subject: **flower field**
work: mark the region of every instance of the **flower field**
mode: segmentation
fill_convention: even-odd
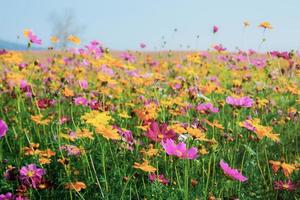
[[[129,199],[200,199],[299,199],[300,137],[300,53],[295,51],[287,52],[273,51],[258,53],[252,50],[231,52],[219,44],[210,50],[197,52],[171,52],[149,53],[145,51],[109,52],[99,41],[93,41],[86,45],[76,48],[80,41],[75,35],[68,38],[73,44],[74,48],[63,51],[50,50],[42,55],[31,51],[23,52],[0,50],[0,147],[0,199]],[[27,30],[23,34],[28,38],[29,46],[43,42],[32,31]],[[51,41],[56,42],[58,38],[52,37]],[[140,44],[141,48],[145,48],[147,44]],[[265,29],[270,25],[264,23]],[[214,32],[219,31],[214,26]]]

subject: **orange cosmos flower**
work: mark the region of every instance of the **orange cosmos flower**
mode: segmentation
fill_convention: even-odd
[[[68,38],[69,41],[73,43],[78,45],[79,43],[80,45],[80,41],[81,42],[79,38],[73,35],[70,35]]]
[[[151,147],[147,150],[143,149],[140,151],[144,156],[146,156],[152,157],[158,154],[159,150],[152,147],[154,146],[151,144],[148,146]]]
[[[289,177],[290,175],[296,168],[294,164],[289,164],[284,162],[271,160],[269,162],[272,166],[272,170],[273,168],[274,173],[277,173],[280,168],[282,168],[283,172],[286,177]]]
[[[54,36],[53,35],[50,39],[50,40],[52,43],[56,43],[60,41],[59,40],[58,37]]]
[[[261,23],[260,22],[259,27],[261,27],[265,29],[272,29],[273,28],[269,22],[266,21]]]
[[[144,160],[144,162],[140,164],[141,163],[137,163],[135,162],[133,167],[137,169],[140,169],[146,172],[148,172],[152,173],[156,171],[157,169],[154,167],[150,165],[149,165],[147,160]]]
[[[85,183],[81,182],[72,182],[74,183],[69,183],[65,185],[65,189],[74,190],[76,190],[78,192],[82,190],[82,189],[86,189],[86,187]]]

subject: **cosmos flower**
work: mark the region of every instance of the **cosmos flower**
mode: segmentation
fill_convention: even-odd
[[[264,58],[256,58],[258,59],[253,59],[251,60],[251,64],[255,66],[255,67],[259,69],[263,69],[267,64],[267,60]]]
[[[248,108],[253,106],[254,102],[252,99],[246,96],[247,97],[242,97],[238,98],[237,96],[237,98],[230,96],[229,95],[226,99],[226,103],[235,107],[239,107],[237,108],[243,107]]]
[[[280,168],[282,168],[283,172],[286,177],[289,177],[291,173],[292,174],[295,169],[296,171],[296,168],[294,164],[289,164],[284,162],[271,160],[269,162],[272,166],[272,168],[275,174],[276,173],[277,173]]]
[[[152,140],[156,142],[160,142],[165,139],[176,139],[177,137],[176,133],[171,129],[169,131],[168,128],[167,124],[158,125],[160,124],[156,123],[158,122],[152,121],[147,131],[146,136],[147,137]]]
[[[42,44],[42,40],[37,37],[31,30],[25,30],[24,32],[24,36],[28,38],[30,43],[35,44],[41,45]]]
[[[269,22],[266,21],[261,23],[260,22],[259,27],[266,29],[272,29],[273,28]]]
[[[73,35],[71,35],[67,38],[68,40],[69,41],[77,45],[81,43],[79,42],[81,42],[79,38]]]
[[[237,169],[233,169],[226,163],[222,160],[221,160],[219,164],[220,164],[221,169],[223,170],[224,174],[232,178],[233,179],[237,180],[241,182],[244,182],[249,179],[241,174],[243,173],[240,173]]]
[[[189,149],[186,148],[186,144],[183,142],[181,142],[176,145],[174,141],[171,139],[167,139],[166,141],[162,141],[161,143],[164,149],[168,155],[172,155],[183,159],[195,159],[198,157],[197,152],[198,151],[197,148],[193,147]]]
[[[135,57],[127,52],[123,52],[122,54],[121,52],[120,58],[122,58],[122,59],[131,63],[135,62]]]
[[[35,189],[39,186],[38,185],[42,182],[42,178],[44,174],[45,176],[45,172],[43,169],[39,168],[34,164],[30,164],[26,166],[23,166],[20,171],[20,179],[23,185],[31,187]]]
[[[77,156],[81,155],[82,151],[81,149],[74,145],[64,145],[59,148],[61,150],[65,150],[68,154],[70,156]]]
[[[140,48],[143,48],[141,49],[146,48],[146,44],[142,43],[140,43]]]
[[[45,109],[50,107],[55,104],[55,100],[51,100],[46,98],[42,99],[39,99],[37,102],[37,106],[41,109]]]
[[[274,189],[277,190],[284,190],[291,191],[296,190],[297,186],[297,185],[290,180],[286,181],[278,180],[280,181],[274,181]]]
[[[88,87],[88,81],[86,80],[79,80],[78,82],[81,89],[87,89]]]
[[[65,189],[71,190],[75,190],[75,191],[79,192],[83,189],[86,189],[86,184],[82,182],[78,182],[78,181],[76,182],[65,184]]]
[[[13,200],[14,199],[14,195],[12,193],[8,192],[5,194],[0,194],[0,200]]]
[[[4,137],[6,134],[8,130],[8,127],[6,123],[4,123],[6,122],[0,119],[0,138]]]
[[[283,52],[275,51],[271,51],[270,54],[271,56],[279,58],[284,58],[282,59],[289,60],[291,58],[291,54],[290,56],[289,52],[285,51]]]
[[[87,106],[88,104],[88,100],[86,98],[82,97],[76,97],[74,100],[75,105],[80,105]]]
[[[7,50],[3,49],[0,49],[0,55],[4,55],[4,54],[8,53]]]
[[[52,43],[56,43],[60,41],[59,40],[58,37],[54,36],[51,36],[50,40]]]
[[[228,49],[222,46],[224,45],[220,44],[217,44],[219,45],[214,45],[213,48],[220,53],[221,52],[225,51]]]
[[[152,173],[156,171],[157,169],[154,167],[148,164],[149,162],[146,160],[145,159],[143,163],[139,163],[135,162],[133,167],[137,169],[140,169],[146,172],[148,172]]]
[[[219,29],[217,26],[213,26],[213,34],[217,33]]]
[[[151,173],[150,175],[149,173],[149,180],[152,182],[157,181],[165,185],[167,185],[169,182],[169,180],[165,178],[163,174],[157,175],[155,173]]]
[[[219,112],[219,109],[214,107],[213,107],[212,103],[200,103],[202,104],[198,104],[196,108],[197,111],[200,111],[204,113],[208,113],[212,112],[210,113],[215,113]]]

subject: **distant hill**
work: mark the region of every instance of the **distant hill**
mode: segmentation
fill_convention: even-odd
[[[27,45],[25,44],[21,44],[13,42],[7,41],[0,39],[0,49],[13,50],[27,50]],[[37,47],[30,47],[31,50],[42,50],[45,48]]]

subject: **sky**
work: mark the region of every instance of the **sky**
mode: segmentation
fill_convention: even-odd
[[[75,25],[81,29],[78,35],[84,44],[94,39],[98,40],[107,47],[117,50],[138,49],[141,42],[147,45],[147,50],[164,50],[173,49],[180,50],[195,49],[204,50],[215,44],[221,44],[229,49],[233,50],[237,47],[244,49],[250,49],[266,51],[271,50],[288,50],[300,48],[300,0],[294,0],[200,0],[86,0],[0,0],[0,39],[25,44],[26,40],[22,33],[24,29],[30,29],[42,39],[45,47],[50,44],[49,39],[53,32],[53,16],[62,16],[68,12],[73,13]],[[268,20],[275,29],[263,33],[263,28],[258,28],[258,23]],[[215,25],[219,27],[219,32],[213,36],[211,28]],[[251,24],[247,29],[243,28],[243,21],[247,21]],[[259,47],[263,37],[267,38],[265,42]],[[166,46],[162,47],[162,42],[166,40]]]

